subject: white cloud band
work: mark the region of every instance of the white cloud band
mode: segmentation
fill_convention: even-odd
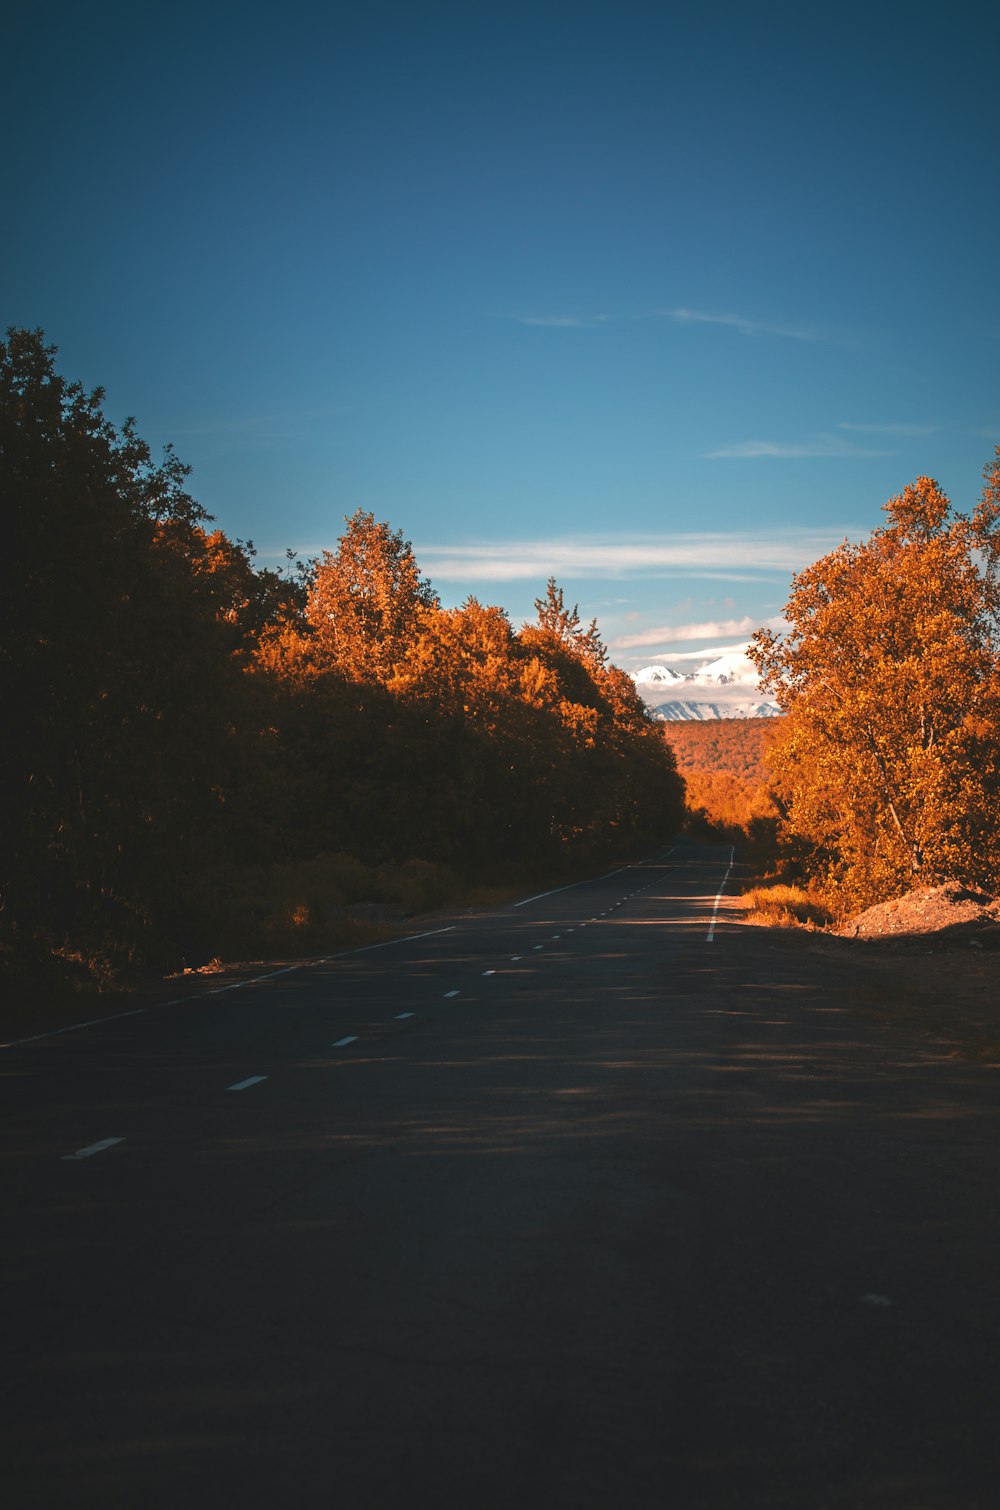
[[[752,580],[761,575],[785,575],[800,570],[842,542],[847,531],[800,531],[773,535],[730,532],[660,536],[560,537],[530,541],[476,541],[443,545],[421,542],[414,547],[422,571],[435,582],[496,582],[522,580],[544,581],[549,575],[567,579],[689,575]]]
[[[896,451],[862,447],[835,436],[822,436],[810,441],[788,443],[757,440],[750,440],[720,447],[706,453],[706,459],[788,459],[892,457],[898,455]]]
[[[758,626],[758,621],[748,615],[738,619],[706,621],[677,625],[666,625],[618,637],[612,643],[612,648],[622,650],[691,641],[730,637],[753,632]]]

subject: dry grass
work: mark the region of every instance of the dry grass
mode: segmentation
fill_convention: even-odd
[[[834,922],[834,915],[828,904],[816,892],[776,880],[755,886],[745,892],[741,900],[745,909],[747,922],[759,926],[824,928]]]

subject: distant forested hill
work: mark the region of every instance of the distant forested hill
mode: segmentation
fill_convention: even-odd
[[[662,736],[672,749],[686,785],[687,822],[691,831],[746,846],[758,857],[771,854],[774,844],[777,814],[764,761],[766,747],[784,721],[780,718],[739,720],[725,719],[661,724]]]
[[[765,778],[763,752],[780,725],[780,720],[761,719],[714,720],[668,723],[662,725],[663,736],[674,750],[678,767],[683,774],[690,772],[721,772],[736,775],[755,782]]]

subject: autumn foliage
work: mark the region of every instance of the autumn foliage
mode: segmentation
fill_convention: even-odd
[[[233,949],[288,947],[339,909],[364,900],[404,909],[443,900],[450,888],[499,874],[514,877],[595,858],[609,846],[649,846],[673,832],[681,817],[683,788],[674,762],[626,676],[609,665],[595,625],[584,627],[551,581],[536,622],[517,631],[501,609],[472,600],[445,610],[400,532],[360,510],[348,521],[336,549],[297,569],[261,570],[251,547],[218,531],[186,490],[187,470],[170,451],[157,463],[129,423],[116,430],[101,413],[102,397],[60,377],[40,332],[11,331],[0,347],[0,450],[9,532],[0,620],[0,685],[6,717],[0,769],[0,945],[7,968],[54,960],[90,979],[110,980],[141,966],[204,958],[228,939]],[[269,926],[269,896],[285,898],[285,932]]]
[[[775,720],[717,720],[661,723],[662,736],[673,750],[686,790],[686,825],[691,832],[710,839],[721,839],[739,846],[744,860],[761,869],[771,864],[777,854],[777,812],[766,769],[766,751],[775,731]]]
[[[867,906],[913,887],[953,880],[995,889],[1000,859],[1000,668],[997,633],[1000,622],[1000,465],[988,466],[982,502],[969,517],[954,510],[933,479],[922,477],[886,505],[888,524],[861,544],[845,544],[795,577],[786,611],[788,634],[759,631],[751,651],[765,689],[775,694],[785,715],[767,757],[787,833],[808,845],[810,869],[848,907]]]
[[[675,753],[679,770],[685,778],[694,773],[733,775],[753,786],[767,779],[766,750],[775,731],[774,721],[769,719],[711,719],[661,723],[662,731]]]

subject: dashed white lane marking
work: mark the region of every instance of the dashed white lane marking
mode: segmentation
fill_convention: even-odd
[[[68,1155],[62,1156],[64,1161],[82,1160],[103,1151],[108,1148],[125,1141],[124,1137],[110,1137],[86,1146]]]
[[[713,942],[717,923],[717,915],[726,884],[734,862],[735,852],[735,847],[732,845],[730,859],[718,895],[716,896],[711,917],[711,924],[705,942]]]
[[[216,994],[240,989],[267,981],[282,975],[328,963],[334,960],[410,942],[454,930],[456,925],[449,925],[442,928],[343,951],[327,956],[309,958],[271,972],[193,995],[153,1004],[162,1007],[186,1004]],[[97,1019],[92,1019],[27,1037],[0,1043],[1,1050],[39,1041],[55,1036],[149,1012],[153,1007],[141,1007]]]
[[[411,1011],[407,1011],[395,1015],[395,1020],[402,1020],[412,1018],[415,1014]]]
[[[455,930],[454,924],[442,928],[343,951],[328,956],[312,957],[272,972],[191,996],[173,999],[155,1005],[164,1006],[180,1005],[212,995],[239,989],[273,979],[284,974],[325,964],[337,959],[403,944]],[[110,1022],[123,1018],[146,1013],[151,1008],[141,1007],[124,1012],[82,1022],[22,1038],[0,1043],[0,1049],[11,1048]],[[513,904],[519,908],[547,896],[590,883],[583,881],[535,895]],[[606,880],[632,867],[627,866],[592,880],[597,881]],[[672,847],[662,857],[667,860],[676,847]]]
[[[243,1080],[227,1087],[227,1091],[241,1091],[260,1083],[269,1077],[262,1075],[256,1075]]]
[[[544,949],[545,945],[537,945],[533,947],[536,952]]]
[[[458,989],[454,989],[445,993],[444,992],[445,998],[450,998],[458,996],[460,993]]]
[[[637,865],[628,865],[616,869],[604,875],[594,878],[560,887],[544,893],[537,894],[513,904],[514,907],[523,907],[536,900],[587,884],[593,884],[610,879],[629,870],[637,869]],[[662,856],[659,860],[650,862],[655,865],[662,865],[674,852],[677,846],[671,846]]]
[[[521,960],[522,956],[518,955],[516,956],[511,956],[510,958],[512,962],[515,962]]]
[[[336,1047],[345,1047],[356,1041],[358,1035],[348,1035],[334,1042],[331,1046]]]
[[[553,939],[558,939],[562,936],[557,934],[550,937]]]
[[[491,976],[496,973],[494,969],[489,969],[482,972],[483,977]]]

